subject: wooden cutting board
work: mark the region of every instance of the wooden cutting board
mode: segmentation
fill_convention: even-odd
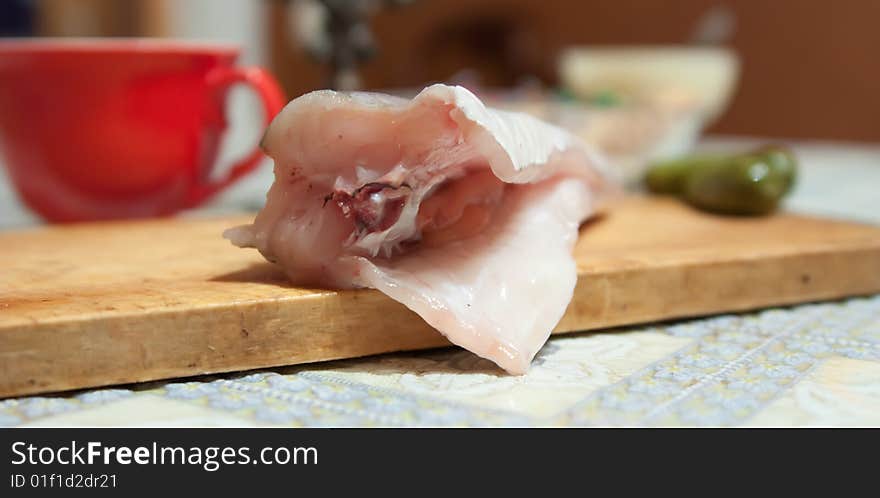
[[[243,216],[235,219],[191,220],[169,219],[153,221],[78,225],[0,234],[0,397],[319,361],[448,345],[442,337],[403,306],[373,290],[335,292],[291,287],[280,272],[252,250],[236,249],[220,237],[223,228],[251,220]],[[555,331],[559,333],[880,292],[880,227],[785,215],[762,218],[730,218],[700,213],[669,199],[633,198],[622,201],[607,215],[584,226],[576,252],[580,278],[569,310]]]

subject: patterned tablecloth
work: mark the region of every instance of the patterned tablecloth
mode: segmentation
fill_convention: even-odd
[[[209,377],[0,401],[0,425],[21,426],[267,426],[433,426],[682,425],[697,426],[880,425],[880,295],[825,303],[555,337],[540,352],[527,376],[510,376],[464,350],[447,349]],[[825,144],[803,144],[795,148],[803,163],[802,179],[787,207],[795,211],[880,223],[880,147]],[[266,170],[213,205],[193,215],[214,214],[247,205],[269,180]],[[30,224],[34,219],[9,204],[0,207],[0,227]],[[709,148],[742,147],[741,141],[709,140]],[[0,191],[0,203],[10,198]]]

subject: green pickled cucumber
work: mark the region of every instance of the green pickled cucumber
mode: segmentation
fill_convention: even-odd
[[[693,170],[721,162],[725,158],[717,156],[703,155],[701,156],[691,156],[657,163],[650,167],[646,176],[646,184],[649,190],[653,193],[678,195],[682,193],[687,177]]]
[[[774,172],[775,173],[785,178],[786,186],[784,194],[788,194],[795,185],[797,178],[797,161],[791,150],[783,146],[777,145],[767,145],[754,151],[753,154],[763,157]]]
[[[678,196],[697,208],[718,213],[744,215],[761,215],[775,211],[783,197],[790,192],[796,180],[797,164],[794,155],[786,148],[774,145],[765,146],[745,154],[731,155],[708,155],[692,156],[659,163],[650,168],[645,179],[648,189],[653,192]]]

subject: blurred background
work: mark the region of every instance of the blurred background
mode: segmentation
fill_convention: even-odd
[[[362,66],[363,88],[414,86],[449,79],[464,69],[472,70],[488,85],[512,85],[532,76],[547,84],[557,84],[556,58],[570,45],[608,45],[721,43],[737,51],[742,61],[741,80],[728,110],[708,131],[720,133],[870,141],[880,140],[880,99],[876,98],[880,82],[880,3],[875,0],[675,0],[669,1],[613,0],[410,0],[381,6],[368,18],[376,54]],[[270,0],[5,0],[0,11],[4,36],[145,36],[228,40],[243,44],[247,61],[264,63],[274,71],[291,97],[326,86],[327,67],[310,55],[296,29],[309,14],[295,5],[309,2]],[[337,1],[328,3],[381,3]]]
[[[405,93],[437,81],[462,83],[496,106],[528,111],[574,130],[598,144],[631,171],[652,157],[687,150],[702,135],[848,143],[857,148],[880,141],[880,29],[880,2],[873,0],[667,0],[184,0],[6,0],[0,4],[0,34],[6,37],[161,37],[232,42],[243,46],[242,63],[263,65],[276,75],[289,99],[318,88],[377,89]],[[231,94],[230,135],[221,154],[226,161],[254,143],[261,131],[259,106],[247,90],[237,89]],[[251,199],[248,188],[236,187],[222,199]],[[251,189],[264,188],[269,170],[265,168],[250,181]]]

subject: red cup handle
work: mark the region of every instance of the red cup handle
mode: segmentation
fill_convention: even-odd
[[[221,67],[210,71],[207,75],[207,82],[210,88],[220,89],[238,83],[245,83],[254,89],[262,101],[264,113],[264,123],[267,127],[277,113],[283,108],[286,99],[278,83],[270,73],[259,67]],[[258,145],[245,157],[232,166],[223,178],[214,181],[199,179],[193,186],[188,195],[188,206],[195,206],[206,200],[255,169],[264,156]]]

